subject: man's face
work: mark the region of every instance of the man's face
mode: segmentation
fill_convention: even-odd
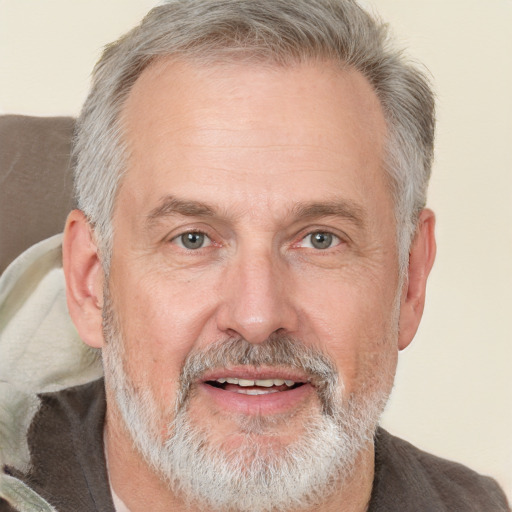
[[[377,414],[391,386],[396,362],[399,283],[393,204],[383,166],[386,127],[379,102],[366,80],[360,74],[321,63],[284,68],[237,64],[215,64],[207,68],[173,61],[160,61],[145,71],[135,84],[122,113],[129,155],[128,168],[119,190],[113,220],[115,235],[108,288],[122,345],[123,367],[133,392],[151,397],[153,432],[163,442],[171,435],[176,403],[185,404],[188,424],[203,429],[210,446],[228,455],[236,452],[250,437],[254,452],[278,454],[307,436],[308,429],[334,408],[349,409],[350,401],[374,400]],[[314,372],[322,360],[328,369],[322,376]],[[283,357],[278,356],[280,338],[286,346]],[[296,345],[298,361],[288,362]],[[325,392],[325,380],[332,382],[330,394]],[[192,372],[188,362],[200,358]],[[313,354],[314,365],[307,365],[308,354]],[[261,347],[263,357],[252,359]],[[223,356],[221,347],[231,347]]]

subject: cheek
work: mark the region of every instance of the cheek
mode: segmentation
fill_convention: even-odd
[[[373,286],[375,281],[361,278],[352,283],[346,275],[344,279],[332,279],[326,287],[313,293],[310,287],[306,287],[297,293],[302,296],[302,314],[307,320],[302,323],[306,330],[302,335],[305,340],[311,340],[335,362],[345,387],[345,392],[349,394],[360,389],[370,387],[380,379],[387,380],[387,375],[393,375],[397,354],[397,321],[393,305],[395,297],[391,287],[383,287]]]
[[[157,402],[164,408],[174,404],[178,388],[180,371],[186,358],[198,343],[208,325],[208,320],[211,316],[211,298],[207,297],[206,290],[191,286],[195,293],[191,293],[190,283],[184,283],[179,280],[169,281],[163,278],[153,280],[147,275],[138,279],[124,279],[119,286],[114,287],[113,298],[124,342],[127,365],[126,370],[134,385],[150,389]]]

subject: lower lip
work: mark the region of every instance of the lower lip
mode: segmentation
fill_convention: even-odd
[[[297,407],[314,393],[313,385],[309,384],[305,384],[289,390],[259,395],[250,395],[224,390],[202,382],[200,389],[221,409],[236,413],[240,413],[248,415],[267,415],[285,413]]]

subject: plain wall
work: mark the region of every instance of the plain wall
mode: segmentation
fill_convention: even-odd
[[[495,476],[512,498],[512,91],[512,0],[372,0],[363,3],[378,10],[391,25],[400,43],[409,47],[409,54],[424,63],[432,75],[438,97],[438,129],[436,158],[428,203],[437,213],[438,258],[430,280],[423,323],[412,345],[401,354],[395,389],[383,422],[385,427],[424,449],[468,465],[481,472]],[[41,115],[77,114],[87,91],[90,72],[102,46],[133,26],[154,2],[149,0],[0,0],[0,113],[21,113]]]

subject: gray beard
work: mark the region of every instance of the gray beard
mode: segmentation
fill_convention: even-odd
[[[352,474],[359,454],[371,445],[376,427],[389,395],[382,368],[376,368],[365,393],[343,398],[343,384],[339,382],[337,370],[332,361],[323,354],[306,346],[298,340],[283,336],[272,336],[264,344],[253,345],[242,339],[230,339],[213,344],[207,350],[189,355],[181,371],[179,391],[168,428],[168,437],[163,441],[158,434],[161,415],[154,398],[148,389],[135,389],[125,371],[123,363],[124,349],[114,310],[106,293],[104,315],[104,332],[106,344],[102,354],[107,388],[112,391],[126,428],[140,454],[171,491],[189,504],[220,512],[274,512],[312,508],[342,489]],[[192,421],[188,409],[194,393],[194,384],[206,369],[237,365],[266,366],[271,364],[300,369],[311,375],[322,406],[321,412],[305,413],[303,433],[297,441],[289,444],[268,444],[264,434],[277,425],[286,428],[286,420],[259,416],[248,418],[241,427],[242,443],[234,450],[210,441],[208,425]]]

